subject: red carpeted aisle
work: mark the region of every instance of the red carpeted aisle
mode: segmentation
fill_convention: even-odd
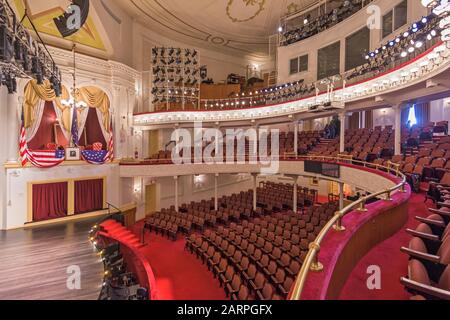
[[[174,242],[165,237],[156,235],[147,231],[145,239],[146,246],[140,250],[148,260],[152,268],[155,275],[158,295],[161,300],[222,300],[227,299],[223,290],[220,286],[219,281],[213,277],[212,273],[193,255],[184,250],[185,243],[184,238],[180,235],[178,241]],[[134,228],[135,234],[140,234],[142,227],[142,223],[138,223]]]
[[[415,216],[429,216],[428,207],[433,206],[430,200],[426,205],[424,202],[424,194],[412,194],[409,203],[409,219],[407,224],[401,231],[372,249],[357,265],[350,275],[341,293],[340,299],[345,300],[407,300],[410,296],[399,282],[400,277],[407,275],[408,256],[400,252],[400,246],[408,246],[411,236],[405,232],[406,228],[411,228],[415,229],[419,222],[415,220]],[[366,283],[369,276],[367,272],[368,267],[374,265],[379,266],[381,270],[381,290],[369,290]]]

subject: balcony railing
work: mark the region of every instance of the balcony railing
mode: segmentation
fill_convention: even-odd
[[[364,197],[356,201],[339,211],[335,213],[334,217],[326,224],[317,237],[309,246],[309,251],[305,259],[301,269],[294,285],[294,288],[290,300],[300,300],[309,274],[311,271],[316,272],[320,272],[325,268],[320,261],[319,254],[323,240],[332,229],[338,232],[345,232],[345,227],[342,223],[342,219],[348,214],[356,210],[360,212],[368,212],[365,206],[368,201],[384,196],[385,201],[392,201],[391,195],[397,191],[402,192],[406,192],[405,186],[406,184],[406,176],[399,171],[399,165],[389,162],[387,167],[361,161],[351,159],[352,163],[385,171],[401,179],[401,182],[395,186],[386,190],[382,190]],[[350,160],[339,157],[326,157],[322,156],[318,157],[309,156],[305,158],[313,160],[330,161],[339,163],[343,160]]]

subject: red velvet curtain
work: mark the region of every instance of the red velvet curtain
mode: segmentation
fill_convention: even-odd
[[[93,180],[75,181],[75,214],[78,214],[95,211],[104,209],[103,206],[103,189],[104,187],[102,178],[97,180]]]
[[[68,216],[67,215],[68,207],[68,182],[64,182],[60,183],[40,184],[33,185],[32,194],[33,221],[41,221]]]
[[[95,143],[99,142],[103,144],[103,149],[106,150],[107,144],[103,135],[98,117],[97,113],[95,108],[89,108],[89,110],[84,130],[80,139],[80,146],[92,145]]]
[[[37,132],[33,139],[28,143],[28,147],[33,150],[45,149],[46,143],[58,143],[59,145],[66,146],[68,142],[64,135],[59,126],[57,126],[55,131],[55,125],[57,122],[57,116],[53,106],[53,102],[47,101],[45,104],[42,119]]]

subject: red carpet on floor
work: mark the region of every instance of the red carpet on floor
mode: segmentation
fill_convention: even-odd
[[[386,240],[371,250],[357,265],[348,278],[340,296],[340,300],[408,300],[410,295],[399,282],[401,276],[407,276],[408,256],[400,252],[400,247],[407,246],[412,237],[405,232],[406,228],[410,228],[415,229],[419,223],[415,218],[417,216],[429,216],[428,208],[433,206],[431,202],[424,203],[424,194],[412,194],[409,203],[409,219],[407,225],[399,232],[392,237]],[[369,290],[367,286],[367,281],[370,275],[366,273],[369,266],[379,266],[381,270],[381,290]]]
[[[172,241],[167,238],[146,231],[145,241],[146,246],[140,250],[148,260],[152,268],[155,275],[159,299],[164,300],[223,300],[227,299],[223,289],[220,284],[196,256],[184,250],[185,242],[184,238],[180,235],[177,241]],[[134,230],[135,234],[140,234],[142,227],[142,222],[135,225]]]

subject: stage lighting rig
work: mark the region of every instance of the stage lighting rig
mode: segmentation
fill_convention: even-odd
[[[61,90],[57,90],[61,85],[61,75],[50,53],[44,43],[33,23],[26,12],[21,21],[18,20],[13,9],[12,9],[7,0],[0,0],[0,69],[1,79],[0,84],[7,86],[9,94],[15,92],[17,88],[17,78],[36,78],[41,85],[45,79],[53,79],[52,84],[56,89],[58,94]],[[35,41],[28,30],[21,24],[26,17],[29,21],[39,41]]]

